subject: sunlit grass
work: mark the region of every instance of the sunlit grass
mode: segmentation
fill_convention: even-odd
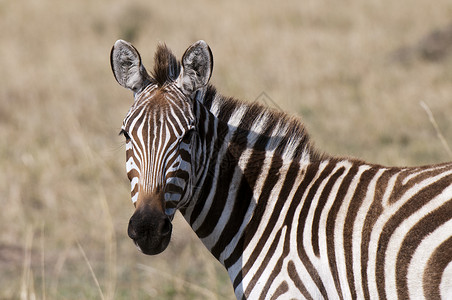
[[[126,234],[128,220],[133,212],[124,165],[125,157],[123,139],[117,135],[123,118],[132,102],[132,95],[115,83],[109,64],[109,50],[118,38],[131,40],[141,52],[144,63],[150,70],[156,44],[162,40],[180,57],[188,45],[199,39],[205,39],[212,48],[215,64],[212,80],[222,94],[253,101],[263,92],[281,109],[301,115],[318,148],[332,154],[358,157],[374,163],[397,165],[427,164],[451,160],[446,145],[452,145],[452,55],[446,56],[439,62],[431,62],[416,56],[407,61],[394,60],[393,52],[402,47],[413,47],[431,30],[449,25],[452,9],[451,1],[414,0],[409,4],[391,1],[350,1],[340,4],[327,1],[288,1],[275,3],[230,1],[220,2],[197,0],[185,4],[147,0],[127,1],[45,1],[4,1],[0,3],[0,33],[2,37],[0,49],[0,229],[0,299],[206,299],[233,299],[233,292],[227,274],[196,238],[180,215],[176,216],[173,239],[168,249],[160,255],[152,257],[140,254]],[[421,100],[428,106],[429,115],[420,104]]]

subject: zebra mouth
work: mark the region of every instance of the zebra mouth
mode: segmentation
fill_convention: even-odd
[[[135,245],[143,254],[150,255],[154,255],[158,254],[162,252],[168,247],[171,237],[171,232],[169,232],[169,233],[163,236],[158,237],[156,236],[145,236],[137,239],[133,239],[133,241]]]
[[[144,241],[133,241],[138,250],[144,254],[149,255],[155,255],[159,254],[165,250],[168,246],[170,241],[170,237],[168,237],[162,242],[155,246],[150,245],[148,242]]]

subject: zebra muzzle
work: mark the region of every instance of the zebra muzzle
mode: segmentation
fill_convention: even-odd
[[[172,227],[171,221],[166,214],[150,210],[137,210],[129,220],[128,230],[128,234],[140,251],[148,255],[154,255],[163,252],[167,247],[171,239]]]

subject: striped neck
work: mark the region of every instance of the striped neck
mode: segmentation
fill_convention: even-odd
[[[313,160],[320,160],[323,156],[314,151],[304,127],[299,120],[255,103],[250,104],[218,95],[213,87],[209,86],[203,98],[195,103],[194,109],[198,123],[197,163],[196,170],[198,175],[189,204],[180,210],[187,221],[205,245],[220,262],[225,264],[243,238],[243,234],[265,189],[265,179],[286,171],[295,161],[299,169],[306,167]]]

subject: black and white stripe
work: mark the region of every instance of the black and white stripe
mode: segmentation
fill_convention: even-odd
[[[138,80],[151,83],[136,93],[136,99],[124,122],[123,130],[128,133],[128,170],[132,185],[132,200],[142,190],[150,192],[172,184],[172,192],[165,195],[167,214],[172,215],[177,207],[206,247],[227,268],[238,299],[423,299],[452,299],[452,163],[412,168],[383,167],[348,158],[334,157],[315,151],[301,121],[257,104],[250,104],[219,95],[213,87],[207,84],[212,66],[210,50],[202,40],[190,47],[184,55],[181,66],[164,46],[157,50],[155,76]],[[168,70],[179,70],[176,75]]]

